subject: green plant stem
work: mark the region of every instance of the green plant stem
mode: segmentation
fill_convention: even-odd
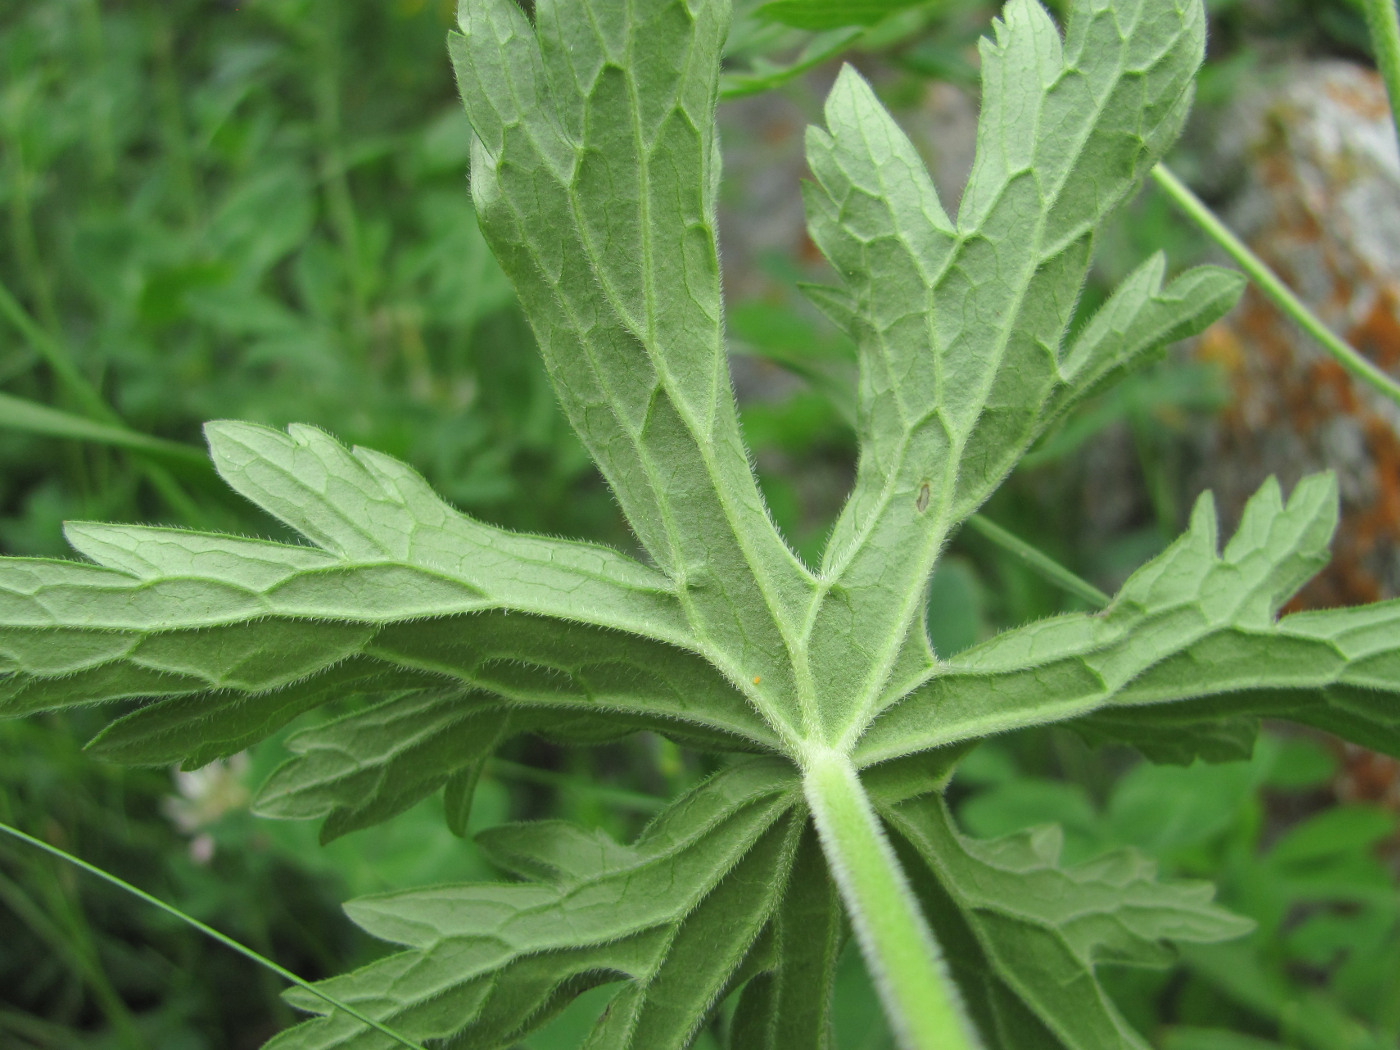
[[[846,756],[830,749],[809,754],[805,764],[804,789],[823,847],[877,989],[900,1045],[907,1050],[972,1050],[981,1046],[943,961],[941,950],[919,907],[855,769]]]
[[[1400,384],[1336,335],[1312,312],[1256,254],[1252,251],[1165,165],[1159,164],[1152,171],[1152,178],[1174,203],[1237,263],[1275,305],[1311,336],[1349,372],[1395,403],[1400,404]]]
[[[53,855],[167,913],[320,999],[333,1008],[341,1011],[410,1050],[426,1050],[422,1046],[328,994],[285,968],[235,940],[110,873],[45,842],[4,823],[0,823],[0,831],[36,848]]]
[[[1110,604],[1110,596],[1079,576],[1024,540],[979,514],[967,518],[966,526],[996,545],[1048,581],[1081,598],[1092,605],[1101,608]]]
[[[865,27],[849,27],[816,34],[793,63],[786,66],[763,63],[763,67],[746,73],[721,72],[720,99],[726,101],[750,96],[774,89],[850,49],[865,32]]]
[[[1377,64],[1387,90],[1398,142],[1400,142],[1400,7],[1395,0],[1362,0],[1369,32]]]

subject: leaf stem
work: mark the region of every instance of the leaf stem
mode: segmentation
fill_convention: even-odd
[[[1106,607],[1111,602],[1111,597],[1034,546],[980,514],[974,514],[967,519],[966,526],[1014,557],[1045,579],[1098,608]]]
[[[0,831],[65,861],[107,882],[176,918],[324,1001],[333,1008],[341,1011],[411,1050],[426,1050],[422,1045],[406,1037],[319,989],[314,985],[264,956],[165,902],[102,869],[0,821]]]
[[[1386,87],[1398,141],[1400,141],[1400,8],[1395,0],[1362,0],[1369,32],[1378,67]]]
[[[810,753],[805,764],[804,787],[825,854],[837,882],[863,954],[900,1045],[907,1050],[975,1050],[981,1045],[944,963],[939,946],[921,912],[850,758],[836,751],[824,750]]]
[[[1395,403],[1400,404],[1400,384],[1332,332],[1250,248],[1246,245],[1165,165],[1159,163],[1152,171],[1152,178],[1185,215],[1190,218],[1237,263],[1275,305],[1311,336],[1349,372]]]
[[[866,32],[865,27],[846,27],[816,34],[793,62],[785,66],[765,62],[757,63],[751,72],[721,72],[719,99],[727,101],[769,91],[797,77],[849,49]]]

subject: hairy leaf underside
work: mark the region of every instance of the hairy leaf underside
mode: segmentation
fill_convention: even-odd
[[[802,779],[816,756],[835,755],[859,772],[986,1047],[1091,1050],[1142,1046],[1095,978],[1098,963],[1163,964],[1169,941],[1211,941],[1243,931],[1200,884],[1161,884],[1143,858],[1127,852],[1066,868],[1052,829],[981,843],[959,833],[940,795],[956,757],[984,736],[1053,722],[1175,762],[1248,741],[1259,716],[1288,717],[1400,755],[1400,603],[1282,617],[1279,608],[1323,563],[1336,520],[1335,482],[1311,477],[1287,498],[1268,481],[1223,549],[1210,497],[1199,501],[1185,535],[1126,582],[1108,610],[1031,623],[946,660],[932,650],[924,627],[928,579],[949,538],[1044,433],[1085,396],[1228,310],[1242,287],[1237,275],[1206,266],[1168,280],[1161,256],[1146,261],[1071,340],[1067,334],[1099,224],[1130,195],[1180,130],[1204,44],[1201,0],[1076,0],[1064,38],[1035,0],[1012,0],[982,49],[983,101],[975,165],[955,218],[945,211],[912,146],[856,72],[843,70],[806,145],[813,179],[804,189],[811,233],[836,275],[810,297],[859,347],[857,479],[819,566],[803,565],[769,521],[741,438],[726,365],[714,212],[720,162],[713,118],[728,8],[724,0],[537,0],[530,20],[513,0],[464,0],[450,48],[473,131],[471,187],[482,228],[527,311],[562,405],[631,522],[646,562],[594,545],[512,533],[460,515],[404,464],[308,429],[219,422],[206,428],[215,467],[231,486],[305,539],[294,545],[160,528],[70,523],[66,536],[87,562],[0,558],[0,715],[121,700],[123,710],[92,746],[123,762],[201,764],[244,748],[331,701],[342,713],[288,739],[293,756],[265,785],[256,805],[269,816],[322,819],[325,838],[380,823],[437,790],[461,834],[481,766],[504,741],[525,733],[583,746],[645,730],[730,759],[628,845],[554,821],[491,829],[479,841],[514,882],[438,887],[352,901],[351,919],[402,950],[323,987],[410,1038],[461,1047],[513,1047],[588,988],[614,989],[587,1046],[664,1050],[687,1045],[730,999],[729,1044],[775,1050],[829,1046],[829,992],[853,907],[811,823]],[[294,1002],[323,1015],[276,1037],[278,1049],[394,1045],[308,995]]]

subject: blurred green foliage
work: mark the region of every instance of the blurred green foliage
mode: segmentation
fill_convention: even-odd
[[[1338,756],[1311,737],[1265,735],[1249,761],[1188,768],[1139,764],[1107,782],[1099,769],[1084,763],[1083,744],[1058,736],[1055,759],[1016,753],[1023,743],[987,744],[964,760],[954,790],[961,798],[958,814],[970,833],[991,837],[1043,823],[1060,823],[1066,830],[1066,858],[1087,858],[1111,848],[1135,847],[1153,855],[1170,875],[1210,879],[1218,885],[1221,902],[1259,924],[1247,940],[1191,948],[1179,972],[1118,972],[1111,986],[1121,1006],[1143,1031],[1155,1034],[1167,1050],[1237,1050],[1290,1047],[1318,1050],[1386,1050],[1400,1040],[1400,895],[1396,891],[1398,813],[1374,804],[1330,805],[1329,785],[1337,774]]]
[[[49,0],[19,6],[4,28],[0,102],[7,251],[0,278],[37,325],[127,425],[146,434],[195,443],[204,419],[234,417],[273,423],[310,422],[413,461],[452,499],[484,516],[507,515],[516,526],[544,528],[568,519],[572,527],[617,539],[617,517],[561,420],[507,285],[476,230],[464,182],[469,133],[442,56],[446,14],[437,3],[345,4],[319,0],[99,4],[94,0]],[[169,520],[184,515],[132,469],[123,454],[10,432],[0,437],[0,542],[8,553],[61,553],[61,517]],[[11,394],[81,413],[84,400],[49,369],[35,368],[35,351],[7,330],[0,383]],[[243,514],[197,473],[177,479],[207,523],[237,524]]]
[[[513,295],[477,232],[465,181],[469,137],[443,49],[449,0],[0,0],[0,553],[65,556],[59,523],[71,519],[161,522],[262,534],[275,527],[233,500],[196,456],[206,418],[311,423],[411,462],[464,511],[514,528],[582,536],[632,548],[618,512],[559,413]],[[1267,741],[1253,760],[1180,776],[1057,734],[984,746],[957,782],[963,820],[978,835],[1060,820],[1080,856],[1127,843],[1154,853],[1171,872],[1220,879],[1226,902],[1260,922],[1252,940],[1192,954],[1180,970],[1116,978],[1126,1008],[1170,1050],[1394,1047],[1400,1025],[1400,904],[1378,847],[1395,839],[1393,813],[1326,804],[1333,759],[1304,740]],[[0,817],[139,884],[310,978],[345,970],[375,951],[337,912],[341,899],[382,888],[490,876],[471,844],[443,836],[433,801],[376,832],[317,847],[314,827],[252,820],[247,790],[282,759],[276,742],[194,778],[101,765],[82,754],[83,718],[0,724]],[[254,1047],[290,1019],[274,978],[111,891],[7,842],[0,844],[0,1047],[216,1049]],[[1183,434],[1226,395],[1209,369],[1173,363],[1133,378],[1053,434],[988,509],[991,516],[1098,583],[1113,585],[1179,527]],[[804,556],[815,561],[852,472],[852,350],[802,300],[795,281],[814,272],[808,259],[783,259],[729,311],[731,345],[801,377],[742,408],[773,515]],[[974,84],[973,45],[996,7],[986,0],[899,2],[887,17],[867,0],[742,0],[724,78],[729,97],[778,90],[813,105],[801,73],[854,46],[892,102],[916,98],[930,76]],[[672,746],[647,738],[578,756],[532,742],[483,778],[472,827],[545,814],[634,834],[654,797],[677,793],[704,771]],[[1365,25],[1351,0],[1212,0],[1214,58],[1199,93],[1219,103],[1277,51],[1362,53]],[[957,652],[1001,626],[1065,610],[1069,599],[971,534],[945,559],[931,587],[930,629],[941,652]],[[1113,427],[1129,437],[1146,496],[1137,517],[1111,539],[1088,539],[1075,492],[1087,441]],[[1101,289],[1160,246],[1184,267],[1206,249],[1150,194],[1103,241]],[[857,957],[849,957],[838,981],[839,1045],[869,1050],[892,1045]],[[532,1043],[539,1050],[576,1046],[586,1001]]]
[[[206,418],[308,421],[411,460],[460,506],[520,528],[578,532],[626,544],[614,506],[560,417],[510,289],[478,235],[465,185],[468,133],[442,47],[449,12],[438,3],[44,1],[0,6],[0,315],[0,522],[0,549],[9,554],[65,554],[59,523],[66,519],[146,520],[265,533],[272,525],[245,512],[195,457],[131,453],[99,441],[60,441],[66,417],[196,446]],[[81,719],[0,726],[0,816],[138,883],[308,976],[334,972],[370,949],[338,914],[338,902],[359,892],[489,874],[469,845],[441,835],[440,815],[422,806],[381,835],[318,848],[312,827],[252,821],[246,790],[281,759],[274,747],[254,754],[252,767],[181,782],[191,797],[180,798],[168,772],[103,766],[80,753]],[[112,892],[8,843],[0,851],[0,1046],[252,1048],[291,1019],[274,979]],[[555,790],[488,783],[478,803],[480,825],[554,804]],[[593,822],[620,819],[576,792],[567,812]],[[178,798],[185,824],[170,819]]]

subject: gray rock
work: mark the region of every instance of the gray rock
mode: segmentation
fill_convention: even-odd
[[[1227,221],[1327,324],[1389,373],[1400,379],[1400,155],[1382,83],[1374,73],[1346,62],[1328,61],[1294,67],[1272,88],[1264,88],[1237,104],[1222,123],[1214,171],[1237,176],[1239,187],[1223,209]],[[1332,565],[1301,599],[1307,605],[1351,604],[1400,593],[1400,408],[1352,376],[1252,288],[1238,309],[1203,338],[1196,352],[1225,366],[1235,396],[1206,442],[1198,487],[1214,489],[1228,518],[1266,475],[1276,474],[1288,487],[1303,474],[1327,468],[1337,472],[1343,497],[1343,518]]]

